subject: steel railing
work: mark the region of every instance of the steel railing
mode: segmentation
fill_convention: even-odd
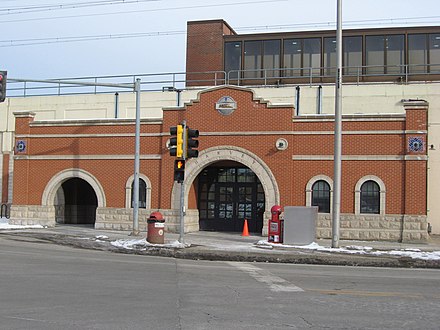
[[[137,78],[141,78],[141,91],[174,91],[227,84],[245,86],[266,86],[300,84],[315,85],[334,81],[336,67],[306,67],[302,68],[253,69],[224,71],[159,73],[147,74],[65,78],[51,79],[46,82],[39,80],[8,78],[8,84],[7,97],[20,97],[44,95],[94,94],[127,92],[127,89],[102,85],[121,84],[134,84]],[[365,82],[382,82],[409,83],[413,81],[440,81],[440,64],[424,64],[422,65],[394,65],[386,66],[380,65],[343,67],[343,82],[359,84]],[[71,83],[77,81],[77,85]],[[87,84],[96,86],[84,86]]]

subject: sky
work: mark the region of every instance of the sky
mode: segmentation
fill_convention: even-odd
[[[8,78],[23,79],[42,79],[144,74],[185,71],[186,41],[186,21],[223,19],[239,34],[249,33],[335,29],[337,0],[108,0],[0,0],[0,70],[8,70]],[[440,25],[440,12],[437,0],[342,0],[343,28],[434,25]]]

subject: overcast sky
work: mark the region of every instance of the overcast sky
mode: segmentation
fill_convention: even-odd
[[[35,79],[170,72],[183,72],[185,68],[186,44],[186,21],[216,19],[223,19],[239,33],[273,32],[318,29],[334,29],[336,18],[336,0],[148,0],[0,0],[0,70],[8,70],[8,77]],[[343,0],[343,28],[398,26],[440,25],[439,0]],[[73,41],[79,37],[89,37],[89,41]]]

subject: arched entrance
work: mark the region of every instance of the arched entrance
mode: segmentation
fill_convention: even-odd
[[[55,208],[56,223],[79,224],[95,224],[96,216],[96,211],[98,207],[105,207],[106,201],[104,191],[98,180],[91,174],[81,169],[69,169],[56,173],[48,183],[43,193],[42,201],[42,205],[53,205]]]
[[[245,166],[237,162],[229,161],[221,161],[204,168],[198,177],[198,196],[197,201],[199,213],[199,226],[200,230],[213,231],[225,231],[240,232],[243,230],[244,220],[246,219],[248,223],[249,232],[261,233],[263,226],[263,217],[265,209],[265,195],[261,182],[252,170]]]
[[[198,158],[188,160],[186,164],[185,183],[186,181],[184,194],[185,198],[185,208],[188,209],[188,195],[193,186],[196,190],[198,186],[198,175],[206,168],[221,161],[230,161],[235,162],[251,170],[261,183],[264,194],[264,212],[263,219],[270,218],[270,208],[280,203],[280,194],[276,180],[271,170],[263,160],[253,153],[243,148],[232,146],[216,146],[201,151]],[[171,203],[172,209],[179,210],[180,204],[180,184],[175,183],[172,190]],[[198,218],[189,219],[187,217],[185,225],[188,230],[195,227],[199,228]],[[262,235],[267,235],[267,221],[263,225]]]
[[[65,224],[89,224],[94,225],[96,218],[96,211],[98,204],[96,195],[92,187],[85,180],[78,178],[71,178],[62,183],[61,187],[58,189],[62,189],[64,198],[64,212],[63,219]]]

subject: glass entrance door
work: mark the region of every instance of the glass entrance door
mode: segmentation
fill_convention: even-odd
[[[264,203],[264,192],[261,183],[255,175],[250,169],[241,167],[209,167],[203,171],[199,177],[199,190],[198,199],[200,223],[200,230],[225,231],[241,232],[243,230],[244,220],[248,221],[249,231],[261,233],[263,223]]]

